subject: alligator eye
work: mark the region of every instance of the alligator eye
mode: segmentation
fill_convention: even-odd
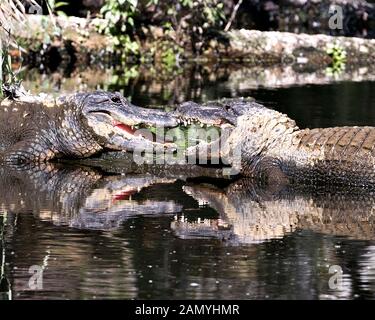
[[[121,98],[120,97],[116,95],[117,96],[112,96],[111,99],[112,102],[117,103],[121,103]]]

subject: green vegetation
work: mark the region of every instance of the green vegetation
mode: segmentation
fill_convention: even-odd
[[[107,0],[101,10],[101,14],[106,21],[104,25],[99,26],[99,30],[105,34],[113,36],[115,40],[115,48],[118,48],[122,50],[124,60],[130,54],[137,55],[139,52],[139,45],[135,38],[135,30],[134,19],[136,14],[138,1],[136,0]]]
[[[58,10],[65,6],[69,5],[69,3],[60,1],[58,2],[57,2],[54,0],[46,0],[47,6],[50,13],[50,14],[54,14],[58,16],[66,16],[66,15],[62,10]]]
[[[121,70],[121,72],[114,72],[114,74],[112,77],[111,81],[107,84],[105,85],[108,86],[104,89],[109,90],[115,90],[115,88],[128,86],[131,80],[136,79],[139,75],[139,69],[138,65],[134,65],[126,68],[125,70]]]
[[[224,5],[220,2],[216,0],[169,0],[165,1],[153,0],[146,2],[135,0],[107,0],[101,10],[101,14],[105,21],[104,25],[99,26],[99,30],[103,33],[114,37],[115,50],[121,52],[123,62],[136,58],[145,59],[145,56],[155,55],[157,50],[154,48],[149,48],[147,53],[140,50],[142,39],[146,33],[152,33],[147,27],[151,25],[157,25],[161,26],[161,30],[162,45],[157,46],[158,50],[162,49],[162,53],[159,54],[161,62],[165,64],[167,68],[170,68],[178,63],[179,58],[183,53],[183,48],[189,47],[195,54],[200,54],[204,43],[204,38],[208,37],[212,29],[222,28],[225,19],[224,10]]]
[[[17,78],[18,72],[13,72],[12,65],[11,49],[15,49],[20,56],[22,49],[14,38],[12,32],[14,23],[19,22],[24,20],[26,15],[24,4],[38,5],[38,3],[34,0],[27,0],[22,3],[20,1],[6,0],[1,0],[0,13],[0,96],[2,96],[2,86],[4,83],[17,84],[21,81]]]
[[[3,84],[18,85],[19,85],[21,81],[19,80],[18,76],[18,72],[14,72],[12,66],[12,57],[10,51],[10,44],[8,43],[1,42],[0,45],[0,75],[1,73],[0,80],[0,97],[4,96],[3,95]],[[21,52],[18,47],[17,52]]]

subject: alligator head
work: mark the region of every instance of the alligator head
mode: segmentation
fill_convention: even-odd
[[[176,117],[185,124],[197,124],[201,127],[213,127],[218,129],[220,134],[213,138],[208,133],[206,141],[200,142],[187,148],[186,154],[189,159],[206,159],[212,163],[221,163],[232,167],[232,173],[243,173],[243,165],[252,165],[254,164],[245,162],[249,159],[258,159],[264,156],[264,150],[273,149],[286,134],[298,130],[296,123],[285,115],[257,103],[251,98],[238,98],[234,99],[224,99],[200,105],[193,102],[187,102],[178,106],[175,112]]]
[[[79,93],[61,97],[56,100],[40,96],[33,96],[25,94],[20,94],[4,102],[0,111],[0,125],[8,129],[0,133],[0,150],[5,161],[10,163],[29,162],[42,162],[56,158],[83,158],[88,157],[105,149],[130,151],[141,150],[169,149],[174,150],[174,145],[158,138],[147,128],[154,127],[173,127],[179,124],[177,119],[168,113],[155,109],[142,108],[134,106],[120,94],[100,91],[91,93]]]
[[[79,105],[83,119],[98,137],[103,147],[114,150],[120,150],[133,151],[138,148],[143,149],[152,148],[156,146],[167,148],[174,148],[173,144],[156,141],[154,136],[150,130],[140,130],[143,129],[149,129],[153,127],[175,127],[178,123],[174,117],[167,113],[156,109],[144,108],[138,107],[132,104],[119,93],[112,93],[101,91],[93,93],[74,95],[73,100]]]
[[[184,126],[188,128],[188,138],[183,145],[184,153],[193,164],[199,163],[206,164],[206,160],[212,164],[223,164],[240,171],[242,164],[242,151],[246,152],[247,156],[253,157],[259,154],[288,130],[293,130],[297,128],[293,120],[278,112],[267,108],[257,103],[251,98],[226,99],[202,104],[187,102],[178,105],[173,112],[137,107],[133,105],[117,93],[98,92],[82,96],[82,113],[88,124],[97,135],[103,139],[105,147],[112,149],[132,151],[137,150],[151,150],[161,146],[165,149],[175,149],[181,146],[166,141],[182,142],[173,135],[167,139],[163,136],[160,142],[153,141],[153,135],[149,129],[155,127],[172,128]],[[74,99],[78,99],[76,94]]]
[[[115,150],[137,151],[175,150],[177,145],[169,141],[182,142],[174,135],[168,136],[168,130],[165,137],[155,137],[152,128],[161,128],[165,129],[186,126],[191,129],[196,139],[188,147],[184,153],[194,161],[199,159],[199,163],[204,163],[203,158],[215,163],[214,161],[223,162],[233,166],[240,153],[236,159],[236,152],[241,152],[242,145],[247,136],[242,134],[248,131],[249,121],[251,126],[260,126],[262,121],[266,122],[275,118],[274,111],[266,108],[250,99],[224,99],[219,101],[202,104],[191,102],[186,102],[180,105],[172,112],[154,109],[137,107],[125,99],[120,93],[99,92],[84,94],[77,94],[63,98],[60,102],[64,107],[72,103],[77,106],[84,125],[81,127],[88,127],[95,134],[95,143],[99,143],[100,147]],[[253,138],[251,148],[258,148],[262,143],[259,138]],[[74,127],[73,121],[68,122],[67,126]],[[182,148],[186,149],[186,141]],[[252,142],[246,141],[247,145]],[[191,131],[187,131],[189,136]],[[69,141],[65,141],[68,146]],[[87,153],[82,156],[90,155]]]

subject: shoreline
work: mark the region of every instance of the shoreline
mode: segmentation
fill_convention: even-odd
[[[336,54],[345,54],[345,60],[341,62],[348,66],[371,66],[375,61],[375,40],[351,37],[339,37],[320,34],[315,35],[273,31],[263,31],[242,29],[216,33],[214,37],[205,40],[204,48],[201,55],[195,57],[192,52],[185,50],[179,56],[171,57],[171,61],[161,61],[159,56],[166,47],[168,48],[168,42],[164,41],[165,36],[160,28],[150,28],[146,39],[141,41],[140,57],[128,57],[124,64],[141,62],[145,63],[168,64],[168,67],[178,65],[182,62],[188,62],[197,61],[207,63],[228,62],[245,63],[249,65],[261,65],[266,66],[303,64],[308,69],[318,69],[329,66],[337,62],[332,47],[336,50]],[[89,20],[84,18],[68,17],[56,17],[52,20],[49,16],[29,15],[24,25],[20,24],[14,29],[14,37],[26,51],[22,56],[22,63],[26,65],[51,64],[56,65],[73,65],[77,64],[92,65],[100,64],[111,65],[121,64],[125,61],[118,61],[113,38],[97,33],[96,28],[102,19]],[[17,61],[18,51],[12,50],[13,59]],[[160,42],[165,46],[160,49]]]

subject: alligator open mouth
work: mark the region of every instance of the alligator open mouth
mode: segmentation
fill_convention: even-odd
[[[129,118],[121,116],[119,118],[118,114],[105,110],[97,110],[93,111],[88,112],[100,117],[105,118],[105,122],[110,123],[113,127],[121,130],[130,135],[137,136],[137,131],[141,129],[150,130],[150,132],[155,131],[156,127],[161,124],[169,128],[172,128],[178,125],[177,119],[176,121],[163,123],[162,122],[158,123],[153,123],[151,115],[149,122],[147,121],[142,122],[138,122],[130,117]]]
[[[128,134],[132,135],[137,136],[137,131],[141,129],[149,129],[151,133],[152,126],[148,126],[147,124],[143,124],[143,123],[136,125],[128,125],[126,124],[113,119],[113,121],[112,123],[114,127],[124,131]]]
[[[222,149],[226,139],[232,132],[236,125],[238,114],[234,113],[230,106],[234,103],[229,100],[227,104],[223,99],[223,103],[214,103],[210,102],[203,104],[197,104],[193,102],[187,102],[178,106],[175,112],[177,120],[180,126],[188,129],[193,128],[197,131],[189,135],[197,138],[189,140],[185,152],[188,159],[195,159],[197,163],[204,164],[208,161],[207,164],[224,165]]]
[[[107,140],[110,148],[131,151],[155,148],[160,147],[174,151],[184,149],[185,154],[193,156],[200,147],[205,153],[207,148],[213,149],[220,144],[221,133],[225,130],[230,132],[235,127],[238,115],[233,108],[234,102],[197,104],[192,102],[183,103],[174,110],[169,112],[158,109],[143,108],[133,105],[120,95],[116,93],[108,99],[108,95],[97,100],[87,109],[90,125],[98,135],[104,136]],[[177,133],[168,130],[179,128],[181,131]],[[190,138],[196,136],[196,140]]]
[[[204,118],[199,119],[193,116],[187,115],[180,115],[178,112],[169,114],[173,117],[173,120],[164,123],[160,121],[156,123],[152,121],[152,116],[150,116],[150,122],[145,121],[137,123],[131,119],[119,119],[116,115],[109,112],[100,110],[92,112],[94,114],[106,118],[106,122],[111,124],[111,125],[118,134],[122,134],[126,137],[131,138],[135,137],[145,139],[153,143],[164,144],[170,147],[172,143],[176,143],[180,147],[184,146],[184,149],[192,145],[196,146],[201,143],[209,143],[213,136],[217,139],[220,137],[221,130],[232,126],[227,120],[213,117],[204,119]],[[168,136],[168,130],[178,129],[180,130],[179,135],[173,134]],[[158,127],[161,123],[164,126]]]
[[[165,141],[163,137],[157,135],[157,127],[172,128],[178,125],[177,120],[172,116],[159,110],[127,106],[122,105],[120,106],[110,104],[102,104],[99,108],[94,108],[88,111],[87,117],[90,127],[92,127],[95,133],[105,138],[106,144],[110,149],[115,149],[127,151],[143,150],[145,149],[149,150],[157,147],[161,147],[165,149],[174,149],[177,147],[169,141]]]

